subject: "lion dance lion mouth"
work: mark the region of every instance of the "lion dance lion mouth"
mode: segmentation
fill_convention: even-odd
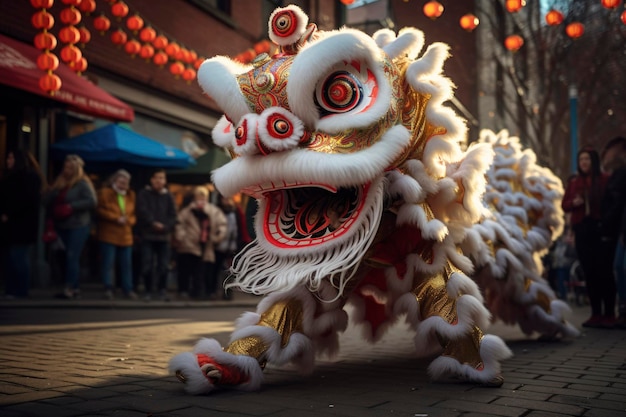
[[[179,354],[170,361],[170,371],[184,382],[188,393],[200,394],[227,387],[253,391],[261,386],[265,364],[295,364],[303,373],[312,371],[317,354],[337,354],[340,334],[348,326],[347,302],[353,306],[352,321],[363,328],[364,339],[372,343],[382,338],[389,327],[403,315],[414,336],[416,352],[421,355],[440,354],[427,369],[433,379],[458,378],[489,386],[501,386],[500,362],[512,354],[500,337],[482,333],[491,318],[473,272],[499,272],[498,279],[480,278],[490,284],[506,276],[507,268],[519,268],[509,276],[524,276],[524,282],[499,298],[489,297],[490,306],[515,305],[520,316],[532,313],[524,324],[554,335],[572,336],[576,331],[563,318],[564,309],[530,264],[514,263],[516,258],[532,263],[531,247],[508,236],[504,218],[485,215],[486,174],[495,155],[490,143],[474,144],[464,150],[466,123],[442,103],[452,98],[452,84],[441,72],[449,47],[440,43],[429,45],[423,53],[424,35],[416,29],[382,30],[371,36],[350,28],[321,33],[297,6],[276,9],[269,18],[270,37],[280,50],[275,55],[262,55],[246,66],[222,56],[204,61],[197,74],[201,87],[225,112],[212,131],[215,144],[228,150],[234,159],[213,172],[213,182],[222,195],[244,192],[259,202],[255,220],[256,238],[235,257],[227,286],[263,296],[255,311],[242,315],[225,349],[215,339],[202,339],[191,352]],[[528,238],[534,241],[533,252],[551,241],[537,228],[529,227]],[[555,199],[530,193],[523,198],[551,205]],[[512,260],[500,266],[498,259]]]

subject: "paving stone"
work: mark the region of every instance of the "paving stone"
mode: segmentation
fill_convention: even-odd
[[[501,398],[491,403],[509,407],[523,407],[532,410],[544,411],[556,413],[561,413],[565,415],[580,415],[587,409],[579,406],[569,405],[563,402],[559,403],[552,402],[552,398],[550,401],[537,401],[515,398]]]

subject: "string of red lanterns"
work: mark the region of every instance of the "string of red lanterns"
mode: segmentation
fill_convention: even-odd
[[[59,58],[51,51],[55,49],[57,45],[57,38],[49,31],[54,25],[54,17],[48,11],[54,4],[54,0],[31,0],[31,5],[38,10],[31,18],[31,24],[40,31],[34,38],[34,46],[43,52],[37,58],[37,67],[46,73],[39,78],[39,87],[48,94],[52,95],[62,87],[62,80],[53,72],[59,67]]]
[[[195,51],[182,47],[175,41],[170,42],[166,36],[157,34],[157,30],[145,22],[138,12],[131,12],[128,5],[122,0],[107,0],[110,6],[111,15],[120,22],[124,21],[125,28],[131,31],[134,36],[130,36],[120,27],[111,33],[110,40],[121,48],[132,57],[138,55],[148,62],[150,61],[160,67],[165,67],[169,61],[168,71],[177,78],[182,78],[190,83],[195,78],[197,70],[205,58],[199,56]],[[106,14],[102,13],[93,19],[94,28],[99,31],[102,35],[110,29],[111,23]]]

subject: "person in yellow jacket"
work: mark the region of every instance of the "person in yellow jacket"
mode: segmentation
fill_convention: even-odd
[[[97,218],[97,239],[100,244],[102,278],[105,288],[105,296],[111,300],[114,296],[113,271],[116,259],[119,264],[120,284],[126,296],[135,300],[137,296],[133,290],[132,263],[132,255],[133,237],[132,228],[136,221],[135,210],[135,193],[129,187],[131,176],[127,171],[120,169],[111,176],[108,186],[103,187],[98,193]]]
[[[215,261],[214,246],[225,238],[227,230],[227,223],[225,215],[219,207],[208,202],[208,189],[204,187],[195,187],[193,200],[178,213],[178,223],[175,229],[175,247],[177,251],[178,291],[180,298],[189,297],[189,291],[193,292],[193,296],[201,296],[200,288],[206,265]]]

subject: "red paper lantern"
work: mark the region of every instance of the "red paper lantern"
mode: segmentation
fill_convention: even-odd
[[[129,9],[127,5],[123,1],[119,1],[112,4],[111,9],[111,13],[120,20],[124,17],[129,13]]]
[[[52,7],[54,2],[54,0],[30,0],[31,4],[34,8],[39,9],[48,9]]]
[[[77,9],[73,7],[69,7],[62,10],[60,14],[60,18],[63,23],[67,25],[77,25],[81,21],[82,17],[81,12]]]
[[[48,51],[46,51],[39,55],[37,59],[37,67],[43,71],[53,71],[57,69],[59,64],[59,60],[56,55]]]
[[[167,63],[169,59],[168,55],[164,52],[160,51],[155,53],[152,59],[152,60],[154,64],[162,67],[163,66]]]
[[[95,18],[94,17],[93,24],[95,29],[99,31],[102,36],[110,27],[111,23],[109,19],[104,15],[101,14],[101,15]]]
[[[149,44],[143,44],[140,49],[139,54],[141,58],[148,60],[154,56],[155,52],[155,51],[153,46]]]
[[[165,52],[166,52],[168,56],[174,59],[179,52],[180,50],[180,46],[175,42],[170,42],[165,48]]]
[[[163,49],[167,46],[169,42],[167,38],[166,37],[162,35],[158,35],[152,42],[153,46],[157,49]]]
[[[42,32],[35,35],[34,40],[34,44],[37,49],[44,50],[52,50],[56,48],[57,44],[57,40],[55,36],[51,33],[46,31],[47,32]]]
[[[580,38],[584,33],[584,26],[582,23],[578,22],[573,22],[566,26],[566,33],[570,38],[575,39]]]
[[[469,32],[473,31],[478,25],[479,23],[479,19],[474,15],[470,13],[466,14],[461,17],[459,23],[461,27],[465,30]]]
[[[137,40],[133,39],[131,39],[125,43],[124,48],[125,52],[132,56],[136,55],[140,51],[141,47],[141,45]]]
[[[56,74],[48,73],[40,77],[39,84],[40,88],[44,91],[48,93],[53,94],[61,88],[62,84],[61,80]]]
[[[190,58],[189,51],[189,50],[183,47],[181,47],[175,55],[175,57],[174,58],[179,61],[186,63],[189,59]]]
[[[523,45],[524,41],[522,37],[518,35],[510,35],[505,39],[504,44],[506,48],[510,51],[515,52],[519,50]]]
[[[200,57],[195,60],[193,65],[196,70],[198,70],[202,64],[202,63],[207,59],[203,57]]]
[[[177,77],[180,76],[183,72],[185,68],[183,64],[178,61],[176,61],[171,64],[170,63],[169,69],[170,73]]]
[[[62,0],[62,3],[67,4],[65,5],[77,6],[81,4],[82,2],[82,0]]]
[[[79,30],[73,26],[67,26],[60,29],[59,34],[59,38],[63,43],[70,44],[74,44],[79,42],[81,36]]]
[[[70,61],[69,65],[72,70],[79,74],[84,72],[87,68],[88,64],[87,60],[83,57],[77,61],[71,62]]]
[[[625,12],[622,12],[621,16],[621,20],[625,25],[626,23],[626,11],[624,11]]]
[[[89,14],[95,11],[96,7],[96,1],[94,0],[82,0],[78,7],[80,11],[86,14]]]
[[[190,50],[189,53],[189,64],[193,64],[198,58],[198,57],[197,53],[193,50]]]
[[[91,39],[91,32],[84,26],[82,26],[78,28],[80,35],[80,43],[84,45],[84,44],[88,43]]]
[[[546,14],[545,19],[548,25],[553,26],[559,25],[559,24],[563,22],[564,18],[563,14],[557,10],[553,9]]]
[[[54,24],[54,18],[51,14],[46,12],[44,9],[33,14],[31,21],[33,27],[40,30],[44,29],[48,30],[52,28]]]
[[[608,9],[614,9],[618,7],[620,5],[621,1],[622,0],[602,0],[601,2],[602,6]]]
[[[188,67],[184,69],[184,70],[182,73],[182,78],[189,83],[190,82],[196,78],[196,71],[192,68]]]
[[[423,12],[425,15],[431,19],[436,19],[441,16],[444,11],[444,6],[440,3],[437,1],[428,1],[423,7]]]
[[[123,30],[119,29],[115,30],[117,31],[112,32],[110,37],[112,42],[117,45],[122,45],[126,43],[127,41],[127,35]]]
[[[135,15],[129,17],[126,21],[126,25],[128,29],[136,33],[137,32],[141,29],[142,29],[144,25],[144,21],[139,15],[135,14]]]
[[[76,61],[82,59],[82,53],[80,49],[71,43],[70,45],[67,45],[61,49],[60,54],[62,60],[67,63]]]
[[[258,54],[265,53],[269,52],[271,45],[270,41],[266,40],[262,40],[264,41],[257,42],[253,47],[254,51]]]
[[[156,32],[153,28],[148,26],[149,27],[144,27],[139,33],[139,37],[142,42],[149,43],[154,41],[156,37]]]
[[[522,9],[526,4],[526,0],[506,0],[505,5],[506,10],[511,13],[515,13]]]
[[[342,4],[346,5],[350,5],[350,4],[354,3],[355,0],[340,0]]]

